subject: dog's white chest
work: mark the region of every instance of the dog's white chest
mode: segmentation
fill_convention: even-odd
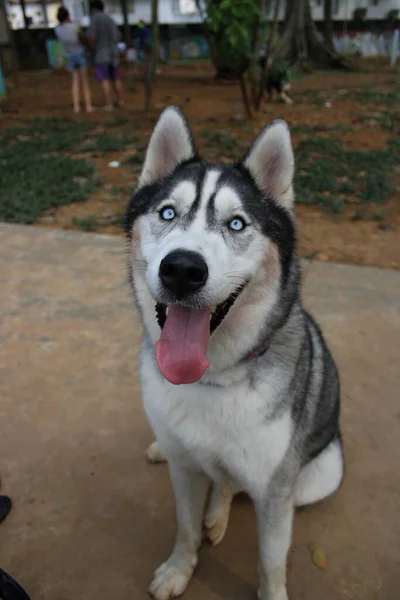
[[[290,440],[292,423],[290,415],[286,413],[272,421],[268,419],[268,398],[258,390],[251,389],[249,383],[237,384],[228,388],[198,384],[186,386],[173,386],[160,377],[153,362],[146,360],[142,366],[144,406],[159,441],[165,452],[193,465],[203,470],[213,479],[218,478],[224,471],[245,489],[263,484],[269,477],[286,452]]]

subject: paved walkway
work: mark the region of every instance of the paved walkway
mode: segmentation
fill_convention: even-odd
[[[27,589],[34,600],[144,600],[153,569],[168,555],[174,540],[174,507],[165,466],[152,467],[144,462],[143,454],[152,437],[141,406],[136,363],[140,329],[126,281],[125,253],[121,239],[41,229],[4,226],[0,228],[1,330],[0,472],[3,492],[12,495],[15,509],[0,527],[0,566],[14,575]],[[295,522],[294,542],[289,561],[289,587],[291,600],[398,600],[400,596],[400,407],[399,396],[400,272],[317,263],[307,266],[304,290],[307,306],[320,318],[339,364],[343,383],[343,426],[347,460],[347,474],[344,486],[336,496],[316,506],[298,511]],[[202,548],[199,568],[185,596],[188,600],[246,600],[255,599],[257,554],[255,521],[251,504],[239,500],[234,506],[227,536],[219,548]],[[310,560],[307,543],[318,543],[327,553],[328,565],[325,571],[318,570]]]

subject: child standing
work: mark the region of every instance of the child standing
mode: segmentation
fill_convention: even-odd
[[[63,47],[67,55],[67,70],[71,72],[72,82],[72,90],[73,108],[75,113],[80,112],[80,83],[82,84],[84,100],[87,112],[92,112],[93,108],[91,98],[91,93],[88,80],[87,69],[87,62],[85,53],[85,49],[79,38],[79,27],[71,22],[69,12],[65,7],[60,7],[57,14],[57,17],[60,24],[55,28],[55,32]]]

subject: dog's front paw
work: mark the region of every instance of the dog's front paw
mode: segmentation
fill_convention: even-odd
[[[146,455],[147,461],[153,464],[163,463],[167,462],[166,458],[165,458],[160,449],[157,441],[154,441],[148,448],[146,452]]]
[[[206,536],[213,546],[218,545],[224,537],[227,529],[232,501],[235,493],[237,491],[231,482],[226,482],[224,483],[215,485],[213,486],[208,507],[204,520],[204,525]]]
[[[229,507],[227,510],[216,513],[212,513],[206,516],[204,521],[204,525],[207,538],[213,546],[217,545],[221,542],[225,535],[227,529],[229,518]]]
[[[178,561],[171,557],[168,561],[164,563],[156,570],[153,581],[149,589],[151,596],[157,600],[168,600],[180,596],[185,590],[189,582],[197,562],[196,557],[189,561]]]

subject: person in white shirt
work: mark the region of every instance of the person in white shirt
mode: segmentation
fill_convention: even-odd
[[[75,113],[80,112],[80,83],[82,84],[84,100],[87,112],[91,112],[95,109],[93,109],[87,71],[87,61],[84,47],[80,40],[79,33],[79,27],[71,22],[69,12],[66,8],[62,6],[58,9],[57,17],[60,24],[55,28],[55,32],[63,47],[67,56],[67,70],[71,72],[72,82],[72,90],[73,108]]]

